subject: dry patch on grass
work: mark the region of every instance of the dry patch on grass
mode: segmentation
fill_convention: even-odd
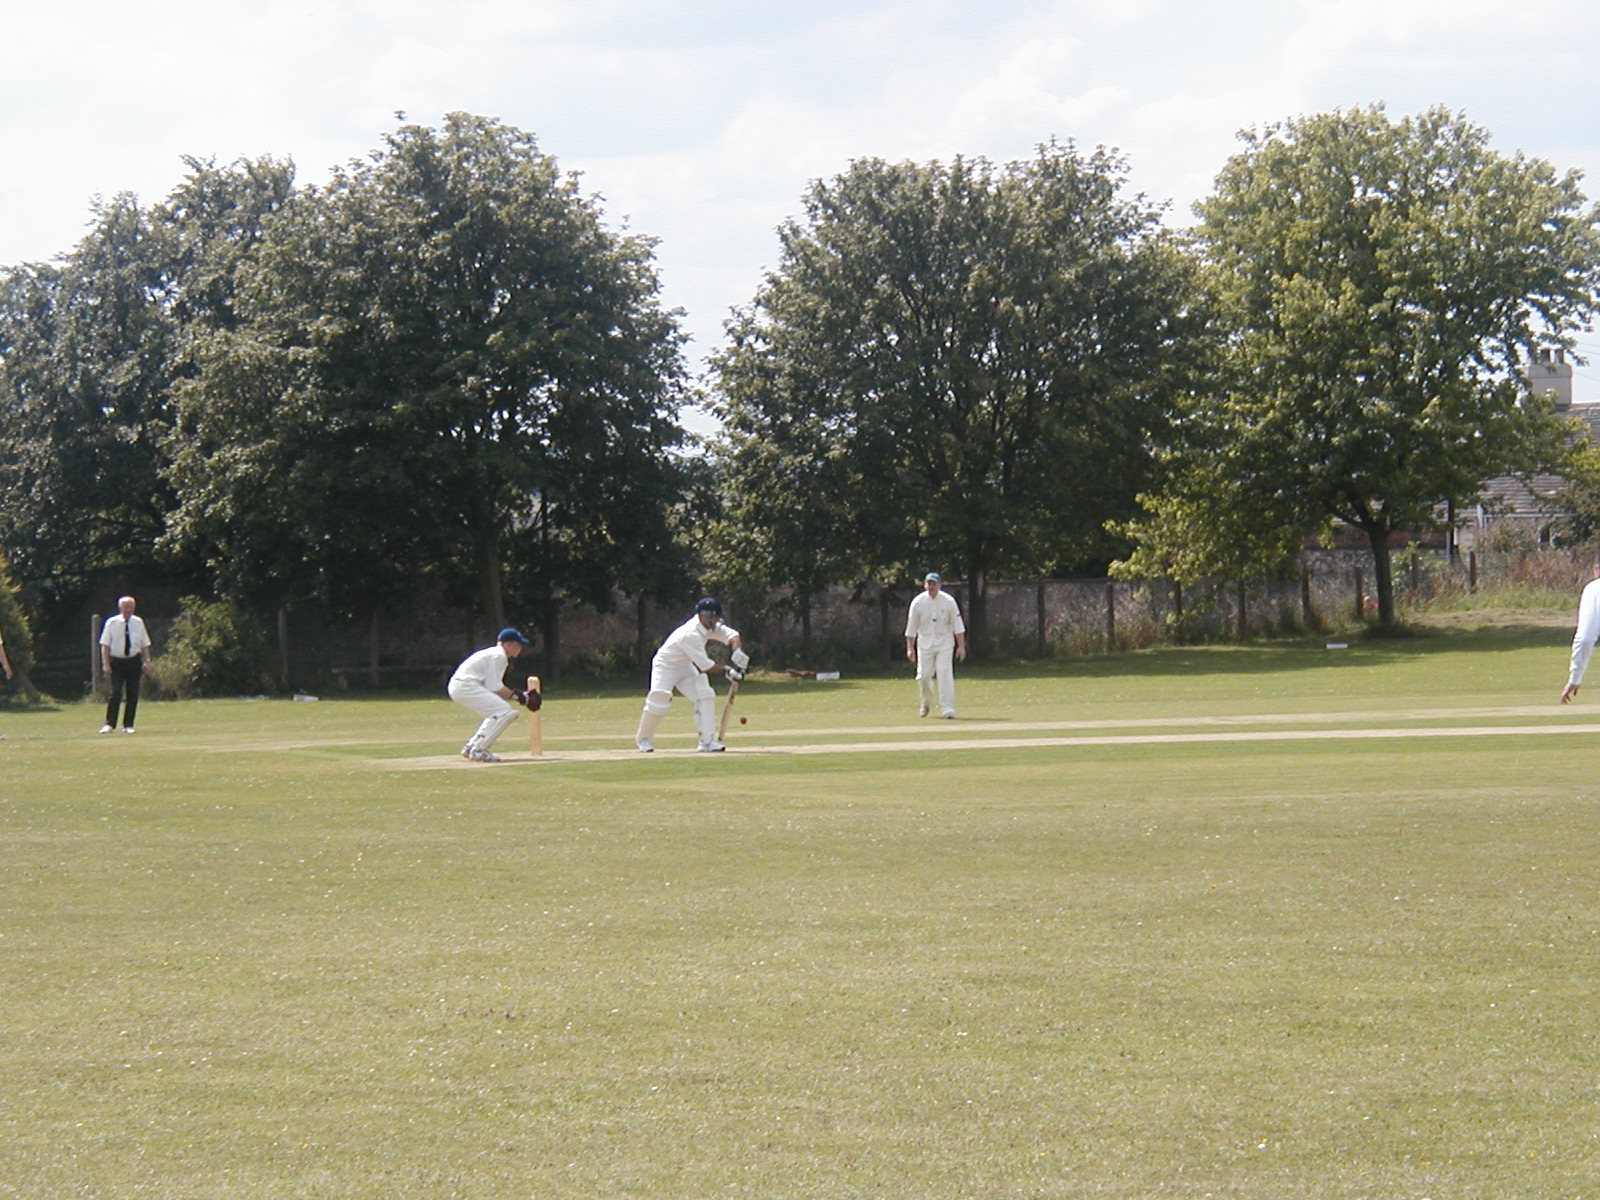
[[[1532,630],[1573,630],[1578,595],[1574,592],[1571,612],[1554,612],[1546,608],[1524,608],[1464,609],[1460,611],[1432,610],[1406,621],[1407,625],[1421,632],[1451,633],[1525,629]]]

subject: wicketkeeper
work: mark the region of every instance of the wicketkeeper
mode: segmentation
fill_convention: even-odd
[[[653,656],[649,688],[636,735],[636,745],[641,752],[653,752],[655,731],[668,711],[674,688],[686,696],[692,704],[701,752],[720,752],[727,748],[716,737],[715,696],[707,675],[721,672],[733,680],[741,679],[750,659],[742,649],[740,633],[722,622],[722,605],[713,597],[699,599],[693,617],[670,635]],[[726,644],[731,650],[731,662],[726,667],[713,661],[705,649],[711,640]]]
[[[498,762],[500,758],[492,753],[491,747],[516,714],[508,700],[520,695],[504,683],[504,676],[510,659],[517,657],[531,642],[515,628],[507,627],[500,631],[496,644],[475,652],[457,667],[448,684],[447,690],[451,699],[480,715],[484,719],[460,751],[462,757],[478,762]]]

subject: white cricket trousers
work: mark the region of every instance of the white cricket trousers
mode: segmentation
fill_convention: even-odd
[[[478,683],[452,681],[448,687],[448,694],[453,701],[480,715],[484,718],[464,748],[488,751],[506,727],[515,718],[515,710],[507,701]]]
[[[942,718],[953,716],[955,712],[955,692],[953,675],[954,645],[936,649],[917,648],[917,678],[922,706],[932,711],[936,704]]]
[[[715,693],[707,675],[692,664],[686,667],[670,668],[653,662],[649,687],[635,740],[642,745],[649,744],[669,708],[673,690],[677,690],[690,700],[693,709],[698,737],[702,745],[712,745],[716,735]]]

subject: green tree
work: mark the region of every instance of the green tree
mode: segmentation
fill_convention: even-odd
[[[974,647],[985,644],[987,579],[999,572],[1043,572],[1110,552],[1107,519],[1132,514],[1134,494],[1147,482],[1147,441],[1165,425],[1172,385],[1189,345],[1193,294],[1187,262],[1158,230],[1159,210],[1141,199],[1121,199],[1124,161],[1105,149],[1086,155],[1052,142],[1030,160],[995,167],[981,159],[922,165],[865,160],[805,195],[805,218],[781,228],[782,263],[733,325],[731,346],[714,364],[732,514],[752,531],[747,552],[774,582],[793,586],[799,596],[855,572],[898,578],[934,566],[966,577]]]
[[[4,552],[0,550],[0,639],[4,643],[7,658],[14,674],[13,686],[31,702],[37,703],[41,697],[29,676],[34,663],[32,628],[21,600],[20,591],[12,576],[10,565]]]
[[[189,174],[153,212],[151,222],[159,237],[164,306],[188,338],[205,331],[234,328],[240,323],[235,308],[239,274],[262,241],[265,222],[286,203],[294,191],[294,164],[266,157],[240,160],[221,168],[212,159],[184,158]]]
[[[163,205],[147,211],[129,194],[97,205],[91,232],[59,263],[12,268],[0,278],[0,540],[13,550],[19,573],[40,603],[76,593],[95,572],[113,569],[145,573],[165,565],[159,544],[174,499],[164,480],[173,381],[185,374],[188,330],[231,323],[231,291],[239,260],[258,235],[261,221],[286,195],[293,172],[267,160],[222,169],[190,159],[191,174]]]
[[[197,378],[182,388],[172,476],[180,494],[173,541],[205,553],[225,594],[280,602],[316,596],[350,612],[373,612],[392,591],[431,581],[476,599],[491,626],[504,620],[506,567],[551,628],[564,595],[603,601],[617,578],[632,573],[644,551],[668,545],[667,501],[673,494],[682,368],[675,315],[660,308],[649,240],[606,230],[598,206],[526,134],[489,119],[454,113],[440,130],[404,125],[372,156],[335,173],[328,186],[300,191],[285,205],[241,276],[237,327],[213,332],[196,344]]]
[[[155,301],[161,290],[159,254],[148,216],[130,195],[98,205],[92,230],[60,264],[24,266],[7,271],[0,292],[0,468],[0,542],[8,547],[20,577],[47,597],[80,588],[96,568],[149,566],[169,501],[158,474],[174,325]]]
[[[1303,118],[1244,135],[1246,150],[1226,163],[1212,196],[1200,204],[1196,241],[1219,305],[1221,340],[1211,386],[1193,396],[1179,428],[1184,438],[1168,452],[1163,486],[1143,499],[1145,514],[1131,527],[1139,548],[1118,570],[1192,582],[1211,574],[1246,576],[1283,567],[1307,539],[1342,522],[1364,533],[1372,552],[1380,623],[1395,620],[1389,548],[1393,535],[1435,527],[1444,501],[1470,501],[1489,477],[1561,467],[1572,455],[1571,427],[1520,382],[1519,365],[1536,345],[1562,346],[1593,317],[1600,263],[1595,211],[1584,202],[1575,172],[1561,175],[1543,161],[1492,151],[1487,132],[1442,109],[1393,122],[1380,106]]]
[[[844,538],[858,515],[850,506],[854,488],[849,461],[830,432],[830,416],[823,406],[789,392],[795,375],[745,343],[752,334],[752,315],[746,312],[732,328],[732,347],[721,360],[726,426],[710,462],[719,509],[706,545],[706,563],[716,590],[760,599],[759,606],[790,614],[800,622],[802,661],[812,658],[811,615],[813,599],[832,583],[855,575],[863,561]]]

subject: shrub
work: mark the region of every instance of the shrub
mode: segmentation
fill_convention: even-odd
[[[39,697],[26,680],[33,665],[33,652],[31,627],[21,601],[18,588],[12,579],[9,562],[0,550],[0,634],[6,647],[7,657],[15,673],[14,687],[28,695],[29,700],[37,701]],[[4,684],[3,675],[0,675],[0,687]]]
[[[152,672],[160,689],[181,697],[197,697],[259,694],[273,686],[267,666],[269,647],[259,624],[230,602],[207,602],[191,595],[180,600],[180,617],[173,625],[166,652],[156,662]]]

